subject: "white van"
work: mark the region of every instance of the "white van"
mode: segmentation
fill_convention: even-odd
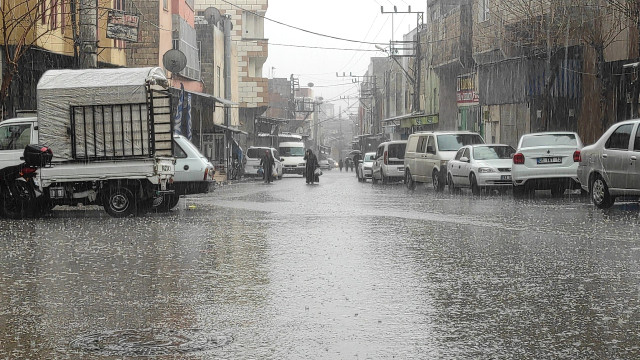
[[[282,142],[279,144],[280,156],[282,160],[284,174],[293,174],[304,175],[306,163],[304,159],[305,151],[304,142]]]
[[[447,167],[448,161],[454,158],[458,150],[463,146],[477,144],[485,144],[484,139],[477,133],[466,131],[435,131],[433,132],[419,132],[410,135],[408,139],[404,161],[405,173],[405,183],[409,189],[414,189],[417,182],[426,183],[432,183],[436,191],[442,191],[446,185]]]
[[[264,155],[266,150],[270,151],[273,158],[274,164],[276,171],[277,175],[276,179],[281,179],[283,174],[283,168],[280,156],[278,152],[275,148],[267,147],[255,147],[251,146],[247,151],[246,156],[245,173],[244,171],[245,176],[258,176],[258,170],[261,169],[260,163]]]

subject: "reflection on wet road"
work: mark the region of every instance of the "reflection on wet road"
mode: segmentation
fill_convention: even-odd
[[[180,209],[167,215],[148,215],[140,218],[114,219],[97,210],[56,211],[54,217],[21,221],[0,220],[0,359],[77,359],[139,357],[201,359],[343,359],[347,358],[398,359],[558,358],[571,359],[639,358],[640,349],[639,321],[640,249],[638,204],[621,204],[606,212],[594,208],[586,199],[569,195],[557,200],[542,192],[533,200],[515,200],[508,195],[437,194],[424,187],[410,193],[400,185],[377,185],[357,183],[354,173],[325,172],[319,185],[306,185],[301,177],[287,177],[270,185],[248,181],[222,187],[208,195],[181,200]]]

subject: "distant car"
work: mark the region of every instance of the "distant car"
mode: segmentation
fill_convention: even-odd
[[[357,169],[357,177],[360,182],[366,182],[366,179],[372,178],[372,166],[377,152],[370,152],[365,154],[363,160],[359,162]]]
[[[379,179],[385,184],[391,181],[399,181],[404,179],[404,164],[405,152],[407,144],[407,140],[395,140],[381,143],[378,147],[376,153],[372,166],[372,181],[375,185]]]
[[[277,174],[277,178],[281,180],[283,173],[283,167],[279,153],[275,148],[265,147],[249,147],[246,154],[246,160],[244,176],[259,176],[259,169],[261,168],[260,164],[261,160],[264,155],[266,150],[270,150],[274,163]]]
[[[518,196],[538,190],[551,190],[552,196],[562,196],[567,188],[574,189],[581,188],[577,175],[578,163],[575,156],[576,152],[582,149],[583,145],[577,133],[573,132],[543,132],[523,135],[520,139],[517,151],[513,158],[512,175],[514,196]]]
[[[326,159],[328,160],[330,167],[330,169],[335,168],[339,167],[338,166],[338,163],[333,159],[331,158]]]
[[[506,189],[512,187],[511,167],[512,161],[512,157],[515,153],[515,149],[509,145],[495,144],[489,144],[485,145],[468,145],[460,148],[453,159],[449,161],[447,165],[448,175],[447,183],[450,191],[453,192],[460,187],[467,187],[471,188],[473,194],[479,194],[483,188],[489,188]]]
[[[595,144],[584,147],[578,152],[574,154],[574,160],[579,162],[577,172],[582,189],[589,192],[592,201],[598,208],[607,208],[613,205],[617,197],[621,197],[637,199],[640,195],[640,133],[640,119],[636,119],[613,124],[601,137]]]
[[[318,162],[320,169],[327,170],[331,169],[330,168],[330,164],[328,160],[326,159],[322,159],[324,160],[319,160]]]

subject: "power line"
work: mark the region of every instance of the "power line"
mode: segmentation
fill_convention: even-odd
[[[273,45],[278,46],[292,47],[301,48],[317,49],[330,50],[354,51],[375,52],[379,50],[367,49],[345,48],[328,47],[310,46],[305,45],[285,44],[273,43],[269,43],[269,46]]]
[[[280,25],[298,30],[304,32],[323,37],[330,38],[336,40],[365,44],[374,45],[386,45],[386,43],[372,42],[358,40],[348,39],[330,35],[320,33],[298,27],[281,22],[267,17],[232,3],[226,0],[220,0],[225,3],[250,13],[254,15],[265,19]]]

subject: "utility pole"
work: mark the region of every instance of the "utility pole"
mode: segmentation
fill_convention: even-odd
[[[80,65],[81,68],[97,68],[97,16],[98,0],[80,0],[79,17],[79,25]]]
[[[411,83],[413,89],[412,104],[412,111],[415,112],[420,110],[419,96],[421,79],[421,57],[420,32],[424,26],[424,13],[411,11],[411,6],[408,7],[408,11],[398,11],[396,6],[393,7],[395,11],[384,11],[384,7],[381,5],[381,14],[391,14],[393,23],[394,14],[417,14],[416,31],[416,39],[413,41],[394,41],[394,29],[392,24],[392,32],[390,46],[388,53],[391,58],[397,63],[407,78]],[[397,57],[415,57],[414,70],[413,68],[414,76],[410,76],[408,72],[397,59]],[[407,44],[412,42],[414,55],[396,55],[397,51],[396,44]],[[376,47],[384,51],[384,50],[376,45]],[[401,50],[409,50],[404,48]]]

